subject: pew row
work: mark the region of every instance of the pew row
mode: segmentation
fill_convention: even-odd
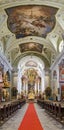
[[[1,104],[0,107],[0,126],[6,121],[13,115],[14,115],[15,112],[23,106],[26,102],[26,100],[25,99],[21,99],[21,100],[12,101],[8,103]]]
[[[57,120],[64,125],[64,101],[63,103],[59,102],[55,102],[47,100],[46,101],[44,100],[38,99],[37,102],[40,106],[46,110],[46,112]]]

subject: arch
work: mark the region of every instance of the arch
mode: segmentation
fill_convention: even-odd
[[[18,59],[15,59],[14,63],[13,61],[13,66],[16,65],[17,67],[19,60],[20,62],[20,58],[21,59],[24,57],[31,55],[39,57],[42,61],[44,61],[45,64],[46,62],[46,67],[49,67],[50,65],[50,61],[46,58],[48,57],[44,57],[46,56],[39,53],[31,52],[27,52],[29,53],[23,53],[16,58]]]
[[[24,73],[25,75],[28,69],[29,72],[29,70],[33,70],[37,72],[39,76],[40,78],[41,76],[41,88],[43,92],[44,90],[44,85],[45,87],[44,83],[44,79],[45,75],[44,77],[44,71],[45,65],[44,61],[42,61],[39,57],[32,55],[29,56],[29,55],[25,57],[24,57],[21,59],[20,60],[18,64],[18,91],[20,92],[21,91],[23,86],[21,85],[23,85],[21,81],[21,79],[23,76],[26,81],[27,79],[26,74],[24,77]],[[26,63],[31,61],[33,62],[37,65],[35,66],[29,66],[31,65],[26,66]],[[36,76],[37,76],[37,75],[36,74]],[[28,87],[28,86],[27,85],[27,87]],[[24,89],[25,89],[25,88],[24,87]]]

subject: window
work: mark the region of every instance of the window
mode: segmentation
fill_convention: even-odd
[[[63,49],[64,43],[63,39],[60,43],[59,47],[59,51],[60,53]]]

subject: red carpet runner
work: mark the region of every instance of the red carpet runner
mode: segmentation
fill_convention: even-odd
[[[37,115],[33,104],[31,104],[33,103],[29,104],[28,108],[24,117],[22,121],[18,130],[43,130],[42,126],[41,125]]]

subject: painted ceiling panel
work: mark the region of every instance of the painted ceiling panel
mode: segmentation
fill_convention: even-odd
[[[29,5],[25,6],[20,6],[8,8],[5,10],[8,16],[8,20],[7,21],[8,27],[11,32],[15,34],[16,38],[22,38],[28,36],[36,36],[43,37],[45,38],[49,32],[51,32],[54,27],[56,22],[55,17],[56,12],[57,14],[58,9],[56,8],[50,7],[50,6],[32,5],[29,6]]]
[[[42,53],[43,45],[36,43],[24,43],[19,45],[20,47],[20,51],[23,52],[30,51],[34,51]]]

